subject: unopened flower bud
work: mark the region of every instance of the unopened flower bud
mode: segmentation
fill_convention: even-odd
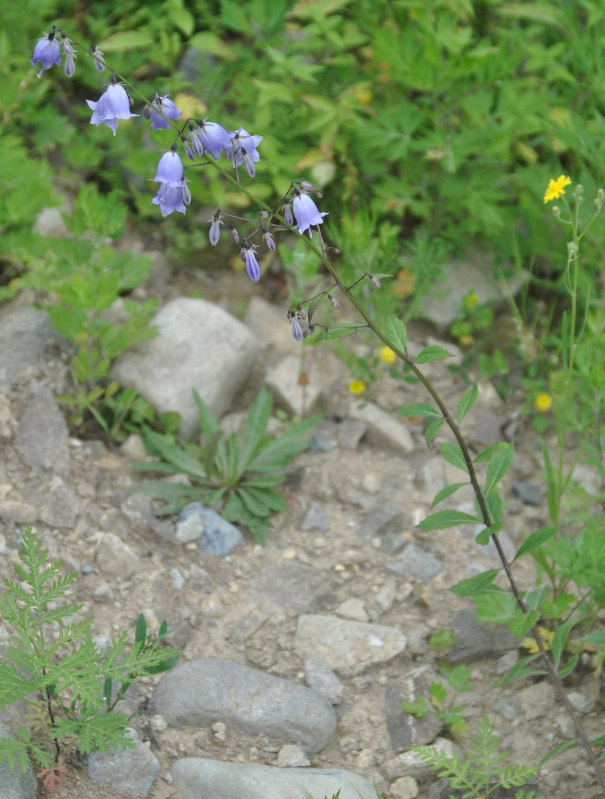
[[[65,56],[64,71],[66,77],[71,78],[75,72],[75,65],[74,60],[76,57],[75,52],[71,43],[68,38],[63,38],[62,44]]]
[[[186,206],[190,204],[192,199],[190,189],[185,180],[183,180],[182,189],[182,194],[183,202]]]
[[[559,206],[554,206],[552,207],[552,211],[553,215],[557,218],[560,218],[561,214],[561,210]]]
[[[273,235],[268,231],[263,234],[263,238],[269,250],[273,253],[276,249],[276,244]]]
[[[301,341],[303,337],[303,331],[301,325],[296,315],[290,318],[291,330],[293,338],[297,341]]]
[[[594,201],[597,209],[599,211],[601,210],[605,201],[605,190],[602,188],[598,188],[596,196]]]
[[[183,145],[186,157],[190,160],[194,161],[195,157],[195,156],[193,151],[187,140],[183,139]]]
[[[93,59],[94,64],[96,69],[100,72],[104,72],[106,65],[103,53],[101,50],[93,45],[90,45],[89,51]]]
[[[300,188],[306,191],[313,191],[315,188],[314,184],[313,184],[305,179],[301,179],[300,182]]]
[[[567,244],[569,257],[572,258],[576,257],[579,251],[579,249],[576,243],[572,241],[568,241]]]
[[[220,236],[220,224],[223,224],[220,218],[220,208],[209,221],[211,225],[209,232],[209,237],[210,243],[214,246],[218,243]]]
[[[288,198],[284,198],[285,201],[282,207],[282,211],[287,225],[291,226],[294,224],[294,220],[291,203],[286,199]]]
[[[369,277],[371,281],[377,289],[381,289],[381,283],[379,279],[373,275],[372,275],[368,273],[368,277]]]
[[[335,310],[339,310],[340,308],[339,302],[332,295],[328,293],[328,298],[332,306]]]
[[[239,244],[240,238],[237,230],[233,224],[234,223],[230,223],[229,227],[230,231],[230,235],[232,239],[235,244]]]

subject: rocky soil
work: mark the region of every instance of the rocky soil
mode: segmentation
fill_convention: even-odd
[[[452,628],[457,642],[446,659],[470,664],[475,690],[457,698],[467,710],[471,732],[486,712],[515,762],[534,763],[574,733],[548,682],[527,680],[497,689],[492,684],[523,653],[505,629],[478,624],[470,604],[446,591],[454,582],[497,564],[492,546],[478,548],[472,527],[425,534],[417,529],[438,489],[463,477],[423,441],[422,426],[391,414],[400,405],[425,398],[414,388],[383,373],[369,398],[351,398],[347,373],[325,347],[312,350],[309,387],[296,384],[301,353],[289,335],[283,309],[274,309],[261,296],[262,287],[249,303],[244,325],[258,355],[227,388],[222,411],[242,412],[263,380],[287,413],[318,409],[327,414],[313,435],[310,449],[293,461],[284,488],[292,509],[273,518],[264,548],[247,535],[236,548],[218,554],[204,550],[202,533],[183,536],[181,520],[156,520],[150,500],[129,490],[144,478],[129,465],[144,456],[140,439],[131,436],[119,449],[101,438],[82,440],[71,434],[53,395],[65,390],[69,350],[53,333],[46,316],[32,310],[26,298],[0,310],[0,576],[11,576],[22,531],[32,523],[51,555],[80,576],[69,599],[84,603],[83,615],[95,614],[94,636],[100,650],[124,628],[133,636],[137,615],[144,612],[150,630],[168,619],[171,644],[183,650],[182,663],[171,673],[143,679],[128,693],[128,709],[139,712],[131,725],[139,746],[134,754],[67,759],[70,774],[54,794],[58,799],[112,799],[126,795],[182,799],[203,795],[223,799],[239,796],[300,798],[307,791],[317,799],[341,789],[343,799],[374,796],[374,787],[391,799],[436,799],[448,793],[409,748],[436,740],[449,751],[465,745],[465,735],[445,738],[433,712],[418,722],[399,708],[402,698],[416,696],[432,681],[440,658],[427,644],[435,631]],[[502,540],[510,555],[526,533],[547,522],[547,511],[540,487],[541,460],[532,431],[520,421],[506,429],[517,439],[517,457],[502,489],[509,513]],[[597,795],[590,768],[580,750],[571,750],[544,765],[539,772],[536,790],[548,797],[587,799]],[[475,451],[500,438],[516,406],[504,406],[490,385],[482,385],[480,398],[464,428]],[[587,668],[567,690],[591,737],[603,733],[599,681]],[[465,386],[441,365],[428,364],[439,389],[454,403]],[[154,290],[163,285],[163,303],[190,293],[196,283],[179,282],[157,269]],[[47,796],[29,782],[11,786],[11,776],[1,772],[0,797]],[[221,280],[203,292],[214,306],[233,307]],[[533,566],[522,561],[517,572],[523,585],[533,585]],[[207,340],[195,319],[181,340]],[[458,492],[449,505],[468,511],[472,496]],[[431,329],[412,330],[418,347],[430,343]],[[168,350],[177,373],[182,357],[174,343]],[[21,716],[19,707],[0,716],[10,724]],[[184,373],[182,391],[190,398],[191,372]],[[1,625],[0,646],[8,642],[8,629]]]

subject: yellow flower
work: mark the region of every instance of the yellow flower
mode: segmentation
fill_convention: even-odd
[[[534,400],[534,405],[537,411],[541,413],[545,413],[549,411],[552,405],[552,397],[547,393],[539,393]]]
[[[550,650],[553,638],[555,633],[551,631],[543,626],[538,626],[538,632],[542,641],[543,646],[546,651]],[[528,636],[521,641],[520,646],[527,650],[531,654],[535,654],[539,652],[538,646],[533,636]]]
[[[564,187],[571,184],[571,178],[561,174],[557,179],[550,179],[544,197],[544,204],[558,198],[565,193]]]
[[[392,365],[397,361],[397,357],[394,351],[388,346],[385,346],[381,349],[379,358],[382,363],[386,365]]]
[[[464,334],[459,337],[459,342],[461,346],[467,347],[472,346],[475,342],[474,337],[470,334]]]
[[[479,296],[474,291],[467,295],[464,301],[464,306],[466,310],[470,310],[477,306],[480,302]]]
[[[366,387],[363,381],[359,379],[353,379],[349,384],[349,390],[352,394],[356,395],[360,395],[364,392]]]

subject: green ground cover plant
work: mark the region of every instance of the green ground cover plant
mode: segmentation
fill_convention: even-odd
[[[77,578],[77,573],[60,575],[61,562],[50,563],[39,536],[28,527],[22,536],[19,554],[22,565],[14,564],[17,580],[4,579],[5,594],[0,599],[0,613],[11,630],[11,644],[4,650],[0,666],[0,709],[14,702],[25,702],[29,709],[28,721],[20,724],[14,737],[0,739],[0,760],[7,760],[10,767],[26,772],[31,758],[39,768],[37,775],[51,791],[67,769],[60,759],[66,747],[74,746],[82,753],[119,747],[132,748],[135,744],[127,734],[130,717],[117,708],[136,677],[168,671],[179,660],[179,652],[165,646],[163,641],[168,633],[166,622],[161,623],[158,636],[148,635],[144,616],[139,616],[132,645],[126,630],[111,641],[105,653],[100,654],[90,635],[94,617],[74,620],[83,605],[66,601],[66,593]]]

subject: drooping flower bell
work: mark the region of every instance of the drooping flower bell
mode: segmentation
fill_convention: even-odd
[[[219,159],[222,150],[226,150],[231,147],[231,137],[227,130],[218,123],[203,121],[200,125],[197,132],[203,148],[211,154],[215,160]]]
[[[53,64],[60,65],[61,57],[61,48],[59,43],[55,37],[55,27],[49,34],[39,39],[35,45],[31,62],[35,66],[39,62],[41,67],[37,76],[40,77],[44,71],[51,68]]]
[[[216,246],[219,240],[220,236],[220,225],[224,224],[220,217],[220,210],[219,208],[212,218],[207,221],[211,223],[209,234],[209,238],[211,245]]]
[[[152,180],[162,183],[157,194],[152,200],[152,204],[160,205],[160,211],[164,217],[175,211],[186,213],[186,206],[191,202],[191,194],[184,177],[184,168],[178,152],[172,150],[165,153],[161,158],[158,164],[155,178]]]
[[[151,130],[170,129],[170,120],[181,118],[182,112],[167,95],[160,96],[156,95],[150,106],[145,107],[149,110],[149,117],[151,120]]]
[[[65,55],[64,70],[66,77],[71,78],[75,72],[75,65],[74,60],[76,56],[73,46],[69,40],[65,36],[62,40],[63,51]]]
[[[86,101],[89,106],[93,111],[90,123],[98,125],[104,123],[111,129],[114,135],[116,134],[117,124],[118,119],[128,119],[139,115],[130,113],[130,101],[127,92],[121,84],[112,82],[101,96],[98,101]]]
[[[248,275],[253,282],[257,282],[260,277],[260,268],[254,252],[255,245],[249,242],[248,238],[245,238],[242,243],[242,248],[240,252],[240,258],[245,263]]]
[[[230,159],[234,167],[244,164],[247,172],[250,177],[254,177],[256,172],[254,163],[260,161],[260,156],[256,148],[262,140],[263,136],[249,134],[246,130],[240,127],[237,131],[232,132],[231,137],[231,145],[226,151],[226,157]]]
[[[307,230],[309,230],[309,236],[312,237],[311,225],[318,225],[323,223],[323,217],[329,212],[319,212],[315,203],[309,195],[299,189],[295,189],[294,196],[292,202],[293,211],[299,233],[303,234]]]
[[[104,55],[102,50],[92,44],[89,49],[89,52],[93,59],[94,65],[97,71],[102,72],[105,70],[106,66]]]

